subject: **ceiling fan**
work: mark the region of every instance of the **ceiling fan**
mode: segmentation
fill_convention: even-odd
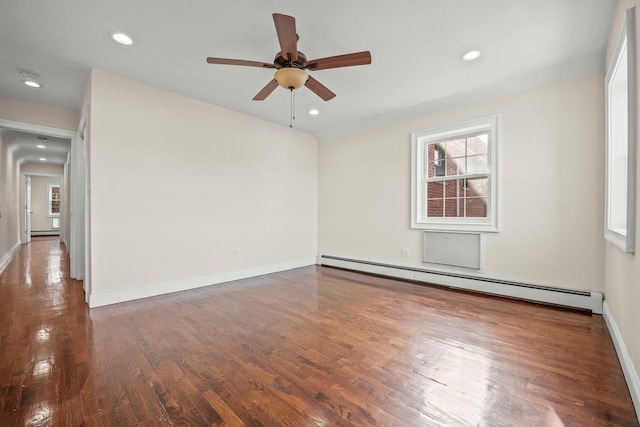
[[[207,62],[211,64],[238,65],[272,69],[276,69],[274,77],[252,100],[260,101],[265,99],[279,86],[291,90],[298,89],[304,85],[325,101],[328,101],[336,96],[333,92],[308,74],[305,70],[313,71],[336,68],[371,64],[371,58],[370,52],[366,51],[310,60],[301,52],[297,50],[298,36],[296,32],[295,17],[274,13],[273,17],[281,50],[277,53],[273,63],[232,59],[208,57]]]

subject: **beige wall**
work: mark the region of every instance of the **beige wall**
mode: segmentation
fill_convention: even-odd
[[[77,130],[79,120],[77,111],[11,99],[9,98],[0,98],[0,119],[32,124],[68,130]]]
[[[603,170],[602,151],[603,129],[603,75],[591,76],[545,86],[484,102],[477,103],[420,118],[400,122],[369,131],[319,144],[319,253],[399,265],[426,267],[421,262],[421,232],[410,228],[410,133],[492,114],[500,114],[499,233],[486,233],[486,271],[479,276],[567,288],[597,291],[603,291],[603,248],[602,233],[603,211]],[[410,258],[401,257],[401,247],[410,248]],[[446,270],[430,264],[432,270]]]
[[[640,368],[640,334],[638,330],[640,323],[640,253],[632,254],[626,254],[611,243],[605,242],[605,300],[618,327],[637,373]],[[623,0],[619,3],[609,39],[608,63],[613,51],[623,22],[625,8],[636,6],[636,34],[640,35],[640,1]],[[640,252],[640,244],[638,244],[638,238],[640,234],[640,197],[636,196],[636,252]],[[640,173],[636,173],[638,180],[635,188],[640,190]],[[637,168],[640,168],[640,155],[636,161]],[[640,71],[640,62],[636,68]],[[640,91],[637,96],[640,101]],[[640,124],[640,114],[637,119]]]
[[[6,255],[16,244],[20,238],[20,219],[19,198],[20,194],[19,185],[20,180],[19,167],[7,145],[3,140],[1,129],[0,131],[0,259]]]
[[[62,175],[64,172],[64,166],[62,165],[49,164],[39,163],[25,163],[20,168],[21,172],[34,173],[48,174],[57,175]]]
[[[47,195],[48,184],[57,184],[61,185],[62,179],[58,177],[32,176],[31,181],[31,209],[33,213],[31,217],[31,231],[49,231],[53,230],[52,223],[52,218],[48,214],[48,193]],[[63,173],[62,167],[59,174]]]
[[[99,71],[93,71],[91,83],[90,171],[91,187],[91,283],[93,295],[155,286],[159,284],[316,257],[317,248],[317,142],[310,135]],[[239,248],[240,257],[232,258],[232,248]]]

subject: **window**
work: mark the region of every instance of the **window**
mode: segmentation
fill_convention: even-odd
[[[497,154],[497,115],[456,124],[451,126],[412,133],[412,228],[458,231],[497,231],[497,183],[496,176]]]
[[[60,216],[60,184],[47,184],[48,192],[48,216]]]
[[[635,7],[626,11],[625,21],[618,40],[606,78],[606,103],[607,107],[606,122],[607,131],[606,164],[606,197],[605,220],[605,238],[626,252],[633,253],[635,249],[635,192],[636,118],[635,31]]]

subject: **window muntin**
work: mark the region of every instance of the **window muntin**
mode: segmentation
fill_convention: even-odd
[[[492,116],[429,131],[415,132],[412,135],[413,144],[412,149],[413,170],[412,193],[412,228],[427,229],[482,231],[497,231],[496,190],[497,186],[495,180],[497,144],[497,116]]]

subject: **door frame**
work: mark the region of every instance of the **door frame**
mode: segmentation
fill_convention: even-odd
[[[76,243],[81,242],[81,246],[70,241],[69,249],[72,271],[76,273],[74,278],[85,279],[84,289],[86,293],[85,298],[89,299],[88,285],[85,276],[89,270],[88,261],[88,254],[90,231],[88,226],[89,206],[85,201],[84,194],[73,194],[77,191],[84,191],[89,187],[84,185],[77,189],[74,184],[70,182],[64,193],[69,197],[69,214],[70,234],[76,236]],[[71,171],[67,170],[74,182],[88,183],[88,157],[88,149],[76,150],[74,158],[73,147],[78,145],[79,130],[70,130],[2,119],[0,119],[0,127],[7,129],[48,136],[69,139],[71,140]],[[83,131],[87,134],[87,111],[85,111],[81,121]],[[71,206],[71,202],[81,200],[81,206]],[[21,224],[21,236],[25,235]],[[20,203],[25,197],[21,195]],[[21,189],[24,183],[21,181]],[[81,211],[82,215],[76,215]]]
[[[59,174],[44,173],[34,172],[21,172],[20,197],[20,202],[22,210],[22,214],[20,220],[20,233],[21,239],[24,244],[29,243],[30,239],[30,236],[27,236],[27,224],[26,211],[27,203],[26,178],[27,176],[32,177],[48,177],[57,178],[62,180],[63,175]]]
[[[31,233],[32,223],[30,215],[32,215],[32,188],[31,175],[25,175],[21,177],[20,198],[20,202],[22,214],[20,218],[20,233],[22,244],[27,244],[31,242]]]

